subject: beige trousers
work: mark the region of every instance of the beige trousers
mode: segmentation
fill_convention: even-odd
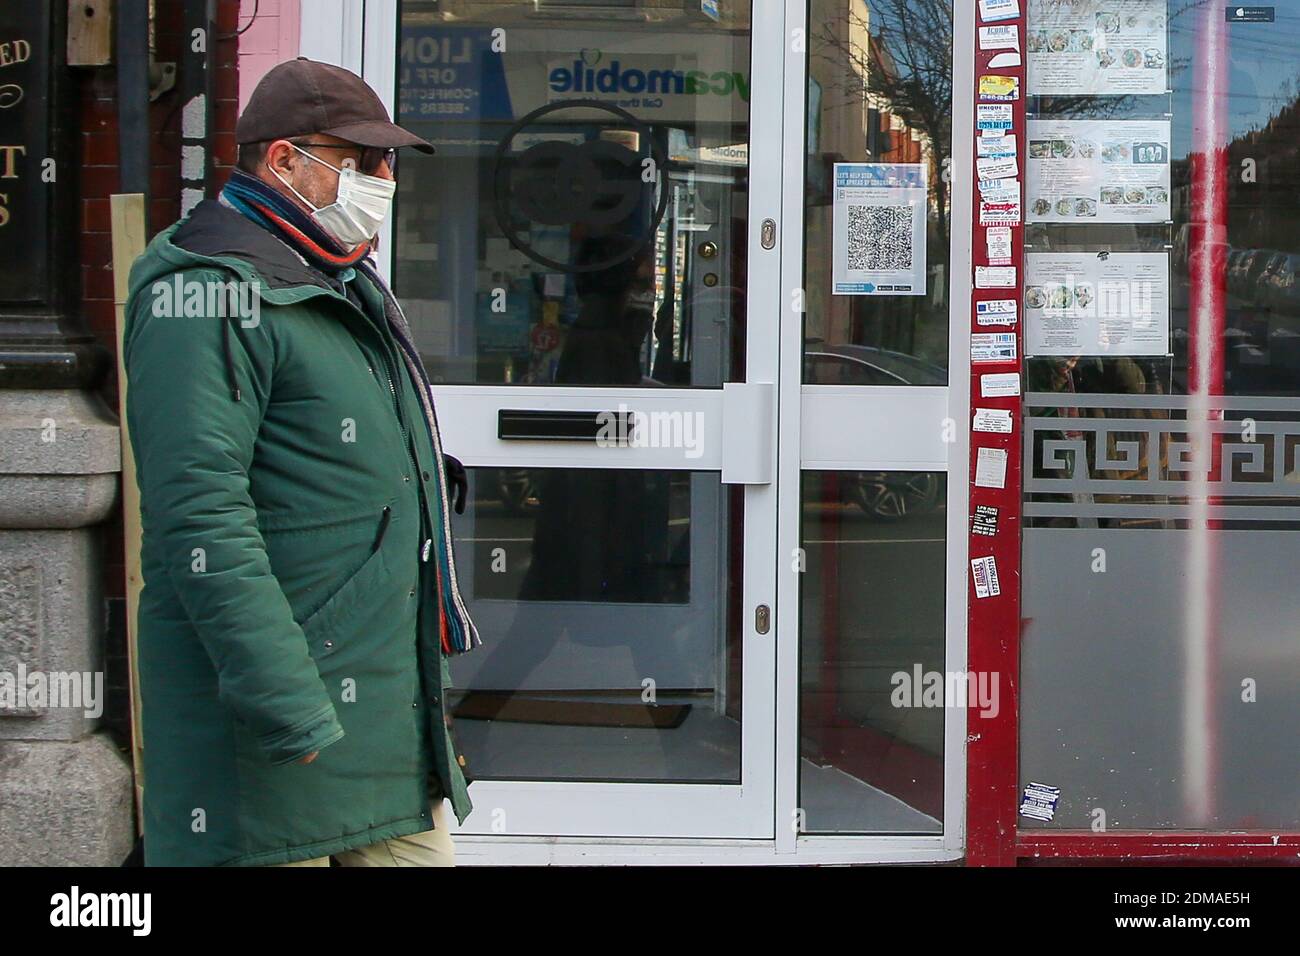
[[[385,840],[359,848],[342,852],[333,856],[341,866],[358,867],[391,866],[455,866],[454,847],[446,823],[445,800],[439,800],[433,806],[434,829]],[[330,856],[272,865],[296,867],[305,866],[330,866]]]

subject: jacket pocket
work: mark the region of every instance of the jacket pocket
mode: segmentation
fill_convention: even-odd
[[[346,517],[320,516],[314,525],[304,527],[301,515],[259,516],[259,524],[273,572],[291,607],[294,620],[300,625],[318,611],[365,563],[373,554],[385,528],[384,507],[372,506]]]
[[[389,509],[385,509],[385,517],[369,556],[339,587],[323,604],[300,622],[314,657],[327,657],[337,649],[337,637],[341,625],[354,618],[367,602],[376,600],[384,591],[383,585],[388,575],[388,569],[381,546]]]

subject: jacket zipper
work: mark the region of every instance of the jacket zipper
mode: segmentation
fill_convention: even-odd
[[[359,313],[366,326],[374,331],[380,340],[388,386],[395,415],[403,441],[408,461],[411,467],[411,480],[417,480],[421,472],[412,447],[413,443],[408,425],[401,410],[400,400],[395,385],[391,349],[383,331],[375,327],[368,317],[345,293],[341,295],[331,290],[329,294],[339,298],[355,311]],[[387,528],[391,515],[391,508],[385,507],[382,520],[381,530],[375,546],[376,550]]]
[[[411,439],[408,426],[401,411],[399,398],[394,384],[393,371],[387,354],[384,359],[387,378],[395,414],[401,431],[408,460],[411,464],[412,470],[412,477],[420,473],[411,446]]]

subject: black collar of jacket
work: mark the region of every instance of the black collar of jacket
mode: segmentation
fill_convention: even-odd
[[[195,254],[210,257],[230,257],[246,261],[265,283],[268,289],[288,288],[308,284],[339,293],[339,287],[320,271],[308,264],[285,242],[266,228],[215,200],[205,199],[196,206],[186,222],[179,226],[170,238],[172,244]]]

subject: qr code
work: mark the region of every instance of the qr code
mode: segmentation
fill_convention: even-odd
[[[848,268],[852,270],[877,271],[911,271],[913,259],[912,234],[912,207],[908,205],[870,206],[849,204],[848,209]]]

